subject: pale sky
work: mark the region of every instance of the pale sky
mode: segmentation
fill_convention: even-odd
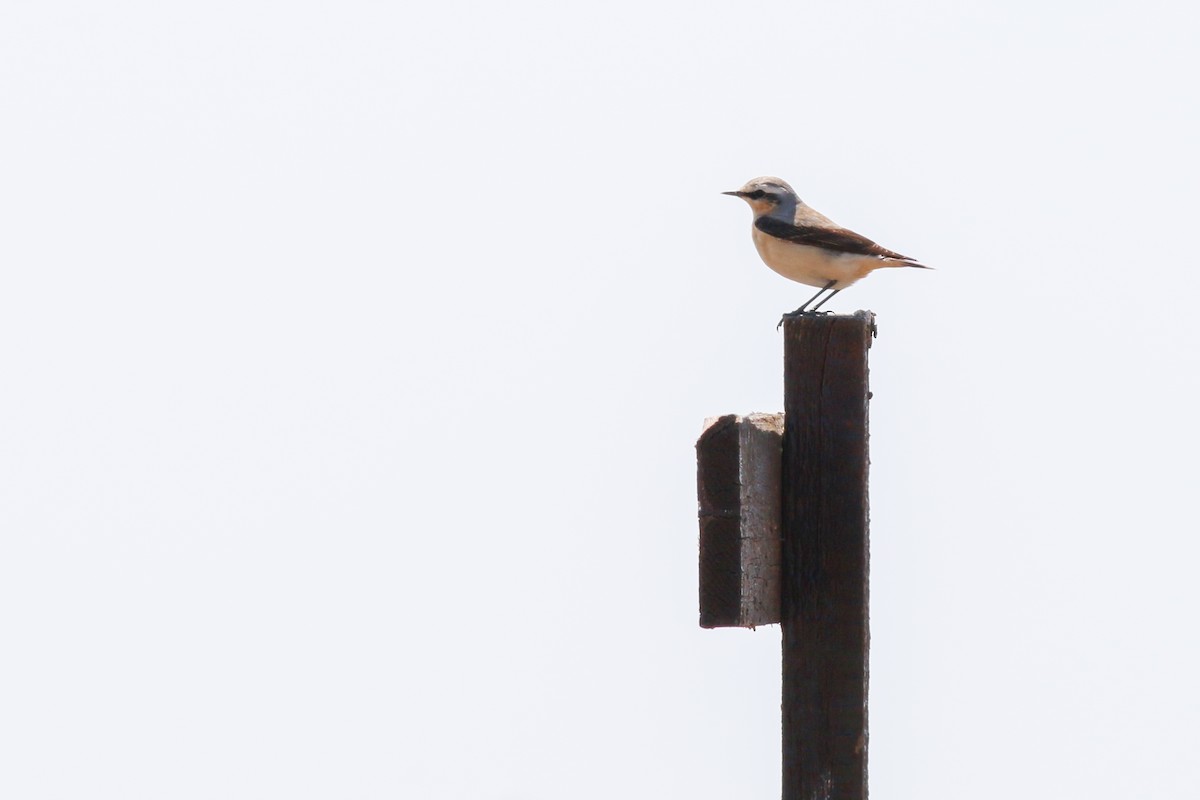
[[[781,340],[774,323],[813,292],[771,273],[754,254],[745,204],[719,194],[761,174],[779,175],[830,218],[937,269],[884,271],[839,295],[828,308],[875,311],[881,333],[871,352],[872,645],[870,770],[875,798],[1179,798],[1199,784],[1200,644],[1196,485],[1199,266],[1189,252],[1200,210],[1199,15],[1185,2],[503,3],[13,2],[0,5],[0,266],[0,752],[4,798],[554,800],[774,798],[779,796],[779,629],[704,631],[697,627],[694,444],[705,416],[781,409]]]

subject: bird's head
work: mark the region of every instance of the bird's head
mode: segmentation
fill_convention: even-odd
[[[768,176],[754,178],[738,190],[725,192],[723,194],[739,197],[746,201],[752,208],[756,216],[769,213],[782,206],[796,207],[797,199],[795,193],[789,185],[780,178]]]

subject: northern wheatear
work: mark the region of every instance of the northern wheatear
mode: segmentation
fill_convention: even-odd
[[[887,249],[854,232],[839,226],[801,201],[787,182],[775,177],[766,176],[752,179],[740,189],[722,193],[744,199],[754,211],[752,238],[760,256],[767,266],[784,277],[821,290],[795,311],[784,314],[785,318],[814,312],[837,293],[877,269],[887,267],[904,267],[929,268],[913,259]],[[808,306],[829,289],[833,291],[806,313]]]

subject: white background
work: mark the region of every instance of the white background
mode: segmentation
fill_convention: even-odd
[[[8,2],[0,9],[0,795],[9,798],[604,798],[771,798],[779,796],[778,631],[701,631],[697,626],[694,443],[705,415],[780,409],[782,344],[774,322],[812,293],[762,267],[749,241],[749,210],[718,192],[775,173],[833,219],[938,269],[881,272],[832,301],[835,310],[874,309],[881,330],[872,352],[872,787],[875,798],[1150,798],[1187,796],[1200,779],[1195,490],[1199,177],[1198,20],[1186,2],[496,3]]]

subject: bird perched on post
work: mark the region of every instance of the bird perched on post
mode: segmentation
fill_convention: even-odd
[[[784,318],[813,313],[837,293],[879,268],[904,267],[929,268],[913,259],[887,249],[852,231],[841,227],[803,202],[786,182],[776,177],[765,176],[751,180],[738,190],[722,193],[744,199],[754,212],[752,238],[760,256],[767,266],[784,277],[820,289],[815,295],[795,311],[785,314]],[[809,305],[827,291],[831,292],[809,310]]]

